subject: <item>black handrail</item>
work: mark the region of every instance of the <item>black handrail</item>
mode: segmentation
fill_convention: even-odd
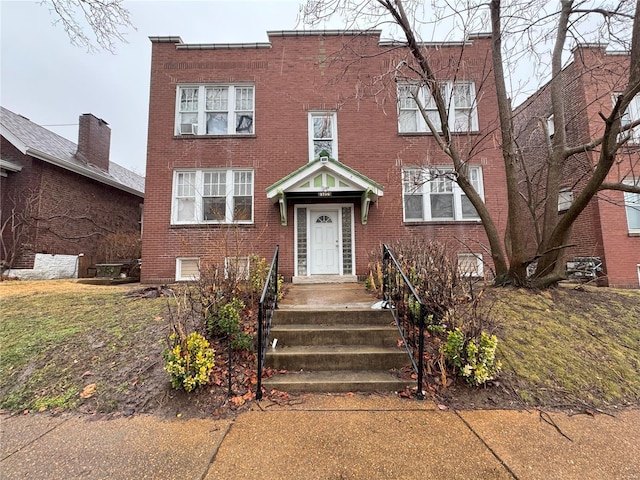
[[[411,360],[413,368],[417,375],[417,399],[424,400],[423,380],[424,334],[425,329],[426,309],[414,287],[387,246],[383,243],[383,300],[387,302],[391,310],[398,329]]]
[[[278,267],[279,245],[276,245],[275,251],[258,306],[258,321],[257,370],[257,383],[256,400],[262,400],[262,373],[267,349],[273,314],[274,310],[277,309],[278,289]]]

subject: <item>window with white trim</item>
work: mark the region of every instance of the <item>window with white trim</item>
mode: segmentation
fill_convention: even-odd
[[[553,139],[555,131],[554,117],[553,113],[547,117],[546,121],[547,125],[547,129],[548,135],[550,139]]]
[[[441,132],[441,122],[437,107],[428,87],[424,86],[420,87],[414,84],[399,84],[397,92],[398,98],[398,129],[399,133],[431,132],[419,109],[412,92],[416,94],[425,111],[427,116],[437,130]],[[453,132],[466,132],[478,130],[477,104],[476,103],[475,86],[474,82],[444,82],[439,85],[448,110],[448,121],[449,129]]]
[[[452,220],[458,221],[469,220],[479,220],[478,213],[462,190],[456,182],[456,175],[452,167],[427,167],[423,168],[403,169],[403,196],[404,220],[408,222],[415,221],[429,221]],[[481,166],[473,166],[468,168],[469,181],[479,195],[483,198],[483,187]]]
[[[624,192],[624,198],[626,214],[627,218],[628,230],[631,233],[640,233],[640,194],[628,192]]]
[[[249,280],[250,264],[250,259],[247,255],[242,257],[225,257],[224,261],[225,269],[225,279],[231,279],[236,281],[241,280]]]
[[[460,276],[465,277],[476,277],[480,278],[483,277],[483,259],[482,254],[466,253],[460,253],[457,255],[458,265],[458,271]]]
[[[631,101],[621,117],[621,128],[631,123],[640,119],[640,94],[637,94]],[[631,136],[627,142],[635,144],[640,143],[640,126],[637,126],[620,134],[620,139],[627,135]],[[615,93],[612,97],[613,104],[615,104],[620,93]]]
[[[238,135],[254,133],[254,85],[194,85],[192,86],[178,86],[176,105],[176,135]]]
[[[176,281],[191,281],[200,279],[199,258],[182,258],[178,257],[180,258],[176,258]]]
[[[172,224],[231,223],[253,223],[253,170],[215,170],[204,170],[174,171],[172,215]]]
[[[558,200],[558,212],[563,212],[569,209],[573,201],[574,196],[573,195],[573,191],[569,188],[563,188],[559,191]]]
[[[309,162],[321,157],[321,153],[326,152],[330,158],[338,159],[337,119],[336,112],[310,112],[308,123],[309,147]]]

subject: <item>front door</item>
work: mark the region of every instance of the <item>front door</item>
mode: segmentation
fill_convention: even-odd
[[[340,274],[339,259],[338,211],[311,211],[310,221],[311,225],[310,254],[311,252],[311,274]]]

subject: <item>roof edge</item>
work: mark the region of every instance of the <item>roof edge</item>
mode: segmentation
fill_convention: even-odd
[[[185,44],[183,43],[175,45],[177,50],[214,50],[237,49],[268,49],[272,48],[271,43],[265,42],[259,42],[257,43],[240,43],[236,44],[232,43],[198,44]]]
[[[137,196],[143,198],[145,196],[144,192],[125,185],[117,181],[99,174],[88,169],[76,166],[67,162],[62,161],[52,156],[33,148],[27,148],[26,155],[34,157],[52,164],[64,169],[92,179],[99,182]]]
[[[293,30],[271,31],[267,31],[267,35],[270,37],[290,37],[313,36],[365,36],[363,35],[372,36],[380,36],[382,31],[377,29],[365,30],[338,30],[335,29],[331,30]]]
[[[149,40],[153,43],[175,43],[182,44],[183,42],[180,36],[148,36]]]

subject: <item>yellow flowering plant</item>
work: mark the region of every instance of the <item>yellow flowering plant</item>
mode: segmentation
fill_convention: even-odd
[[[172,386],[177,389],[183,388],[185,391],[190,392],[200,386],[208,383],[214,366],[214,351],[210,346],[209,342],[201,335],[195,332],[190,334],[183,340],[173,332],[169,337],[170,347],[163,352],[163,356],[165,360],[165,365],[164,369],[169,373]]]

